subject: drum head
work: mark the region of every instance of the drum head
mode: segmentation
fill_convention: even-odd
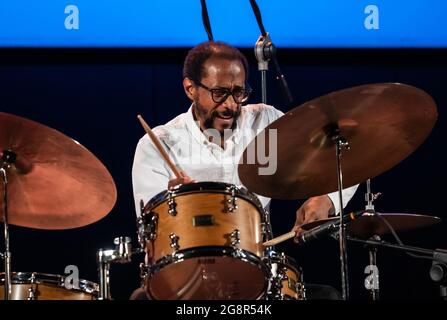
[[[234,300],[245,299],[247,300],[256,299],[264,293],[267,285],[266,273],[262,265],[253,261],[245,261],[241,259],[228,256],[224,256],[221,252],[219,256],[204,256],[188,258],[180,262],[172,263],[165,266],[152,275],[149,280],[147,285],[148,295],[154,299],[167,300]]]

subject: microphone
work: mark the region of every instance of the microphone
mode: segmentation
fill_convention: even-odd
[[[325,235],[330,234],[338,230],[340,224],[340,220],[336,219],[335,221],[330,221],[320,225],[308,231],[304,232],[295,238],[295,242],[299,244],[306,244],[321,237]],[[352,221],[356,219],[366,211],[362,211],[358,211],[347,214],[342,217],[342,223],[344,224],[348,222]]]

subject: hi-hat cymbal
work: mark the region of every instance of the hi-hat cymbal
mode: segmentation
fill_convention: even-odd
[[[331,138],[338,132],[349,144],[350,150],[342,150],[341,162],[344,188],[357,184],[374,177],[390,169],[409,155],[427,138],[437,119],[436,105],[428,94],[417,88],[402,84],[385,83],[359,86],[331,93],[313,100],[293,109],[267,127],[248,145],[241,158],[238,168],[239,176],[244,185],[251,191],[264,196],[281,199],[297,199],[330,193],[338,190],[337,177],[335,143]],[[260,159],[258,153],[269,156]],[[265,150],[254,152],[252,151],[263,147]],[[271,138],[276,144],[267,144]],[[275,132],[277,136],[276,142],[274,138]]]
[[[107,215],[114,206],[117,196],[116,186],[110,174],[103,164],[89,151],[76,141],[53,129],[33,121],[5,113],[0,113],[0,160],[8,149],[15,154],[17,161],[8,170],[8,223],[15,225],[40,229],[66,229],[84,226],[97,221]],[[3,195],[3,183],[0,183],[0,195]],[[0,204],[3,209],[3,196],[1,196]],[[1,210],[0,219],[3,220],[3,210]]]
[[[390,233],[391,231],[383,220],[375,214],[365,212],[363,215],[352,221],[346,224],[348,235],[363,238],[369,238],[375,235],[379,235],[379,236]],[[426,215],[399,213],[376,213],[378,214],[387,221],[396,232],[402,231],[406,231],[429,226],[439,223],[442,220],[438,217]],[[323,219],[308,223],[301,226],[302,230],[309,230],[328,222],[335,222],[340,218],[336,217],[332,217],[327,219]]]

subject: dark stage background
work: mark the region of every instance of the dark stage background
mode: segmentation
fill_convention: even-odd
[[[103,49],[99,50],[79,49],[1,49],[0,54],[0,110],[33,120],[58,130],[81,143],[99,158],[111,172],[118,190],[118,198],[114,209],[103,219],[86,227],[60,231],[47,231],[11,226],[12,271],[29,271],[62,275],[66,265],[78,265],[82,279],[98,282],[95,255],[98,248],[112,248],[114,236],[131,236],[136,247],[136,229],[131,182],[131,170],[135,146],[143,131],[135,116],[141,113],[152,127],[166,122],[190,106],[182,87],[182,62],[187,49]],[[447,52],[443,50],[322,50],[279,49],[278,58],[295,99],[296,106],[309,100],[333,91],[363,84],[383,82],[400,82],[418,87],[429,93],[437,103],[439,116],[433,132],[420,148],[395,167],[372,180],[373,191],[383,193],[375,203],[377,211],[427,214],[441,217],[444,221],[438,225],[400,234],[405,244],[431,249],[447,248],[445,200],[446,163],[443,150],[447,136],[446,117]],[[390,249],[381,249],[378,255],[382,299],[438,299],[438,287],[429,277],[430,261],[416,259]],[[300,262],[306,282],[331,284],[340,290],[338,243],[330,239],[323,239],[301,248],[289,241],[277,247]],[[113,265],[111,271],[111,289],[114,299],[126,299],[139,284],[139,265],[142,257],[135,257],[131,264]],[[367,251],[359,245],[350,243],[348,253],[352,299],[366,300],[368,296],[363,285],[365,277],[364,269],[368,262]],[[295,219],[295,209],[301,202],[272,200],[272,220],[275,236],[289,231]],[[251,64],[250,84],[256,90],[250,102],[260,101],[260,77],[256,69],[256,63],[251,50],[243,50]],[[271,72],[268,85],[268,102],[285,112],[293,108],[283,103]],[[352,210],[364,208],[364,183],[347,207]],[[388,235],[385,240],[393,241]]]

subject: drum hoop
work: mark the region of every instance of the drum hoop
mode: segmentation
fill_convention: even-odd
[[[182,195],[186,195],[196,193],[222,193],[226,194],[231,195],[231,191],[226,189],[230,187],[236,185],[222,182],[213,182],[210,181],[206,182],[200,182],[189,184],[181,185],[174,188],[170,190],[173,194],[173,198]],[[237,186],[236,196],[245,200],[251,203],[262,213],[264,209],[260,201],[256,195],[252,193],[242,186]],[[160,204],[168,200],[169,191],[165,190],[156,195],[146,204],[144,208],[144,212],[147,212],[158,206]],[[261,213],[261,218],[264,218]]]
[[[262,259],[256,255],[248,251],[241,249],[235,249],[230,247],[220,246],[207,246],[203,247],[196,247],[177,251],[175,254],[163,257],[159,259],[153,264],[148,267],[149,275],[154,275],[163,268],[169,265],[187,260],[192,258],[211,257],[222,257],[222,256],[235,258],[254,265],[263,271],[266,276],[270,273],[269,269]]]
[[[65,289],[64,281],[66,277],[60,275],[43,273],[35,272],[12,272],[11,279],[12,277],[13,284],[31,284],[31,277],[34,275],[35,280],[34,281],[35,284],[43,284],[54,285]],[[97,294],[99,291],[99,285],[96,283],[87,280],[79,279],[79,288],[66,289],[90,294]],[[1,271],[0,276],[0,284],[4,285],[5,273]]]
[[[295,272],[300,278],[302,274],[303,274],[302,269],[296,261],[295,259],[289,256],[285,255],[285,260],[286,261],[282,262],[280,257],[270,257],[268,260],[272,263],[276,263],[276,264],[285,266]]]
[[[282,294],[281,296],[282,300],[292,300],[296,301],[300,299],[297,299],[294,297],[287,294]]]

